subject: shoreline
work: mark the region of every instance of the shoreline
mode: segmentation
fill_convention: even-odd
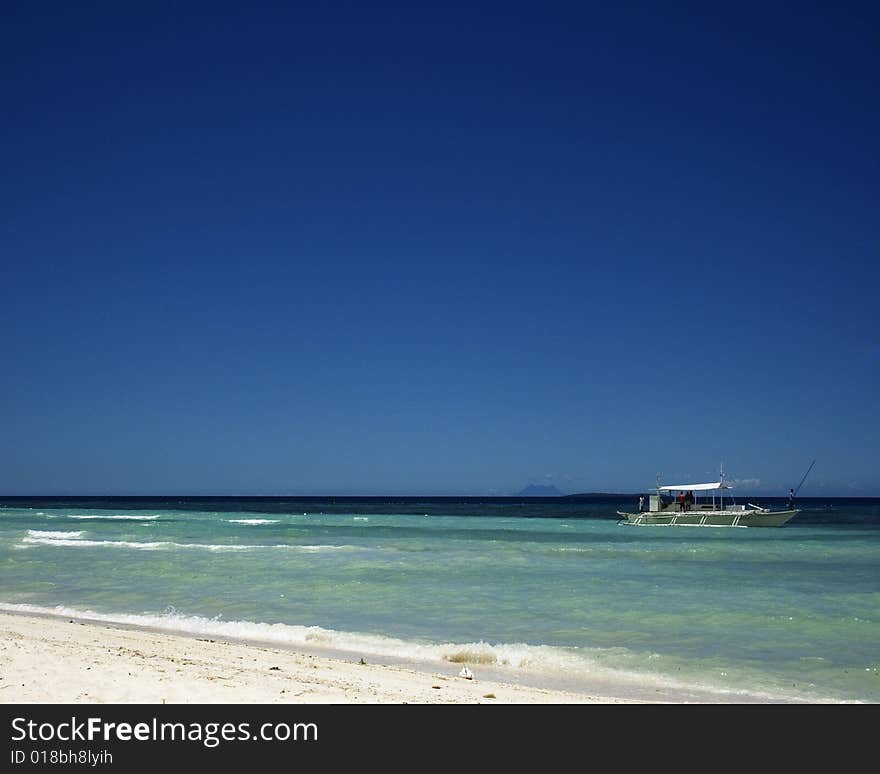
[[[413,665],[365,662],[353,655],[287,648],[228,638],[206,637],[45,613],[0,612],[0,704],[221,704],[633,704],[656,703],[620,696],[533,686],[523,683],[481,678],[478,666],[472,679],[459,676],[463,665],[454,663]]]

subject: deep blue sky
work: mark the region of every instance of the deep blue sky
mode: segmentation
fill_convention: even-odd
[[[0,120],[0,347],[2,351],[0,493],[510,494],[530,483],[553,484],[563,491],[639,491],[656,480],[711,479],[721,465],[748,490],[783,496],[817,458],[803,495],[880,495],[880,331],[877,296],[880,273],[880,47],[870,4],[779,4],[555,3],[328,3],[25,3],[5,8],[0,40],[3,116]]]

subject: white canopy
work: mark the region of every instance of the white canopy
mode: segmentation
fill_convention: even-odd
[[[724,489],[728,489],[732,488],[728,484],[721,482],[717,482],[715,483],[685,484],[681,485],[665,486],[658,487],[659,490],[668,491],[702,491]]]

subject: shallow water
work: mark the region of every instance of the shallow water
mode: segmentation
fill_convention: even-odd
[[[644,698],[690,695],[725,701],[877,702],[880,695],[880,500],[820,500],[800,503],[805,510],[784,528],[710,529],[619,525],[620,497],[539,500],[397,499],[205,499],[5,500],[0,508],[0,599],[3,609],[63,612],[177,630],[269,641],[288,646],[313,645],[393,660],[438,659],[480,667],[535,684],[585,688],[607,679]]]

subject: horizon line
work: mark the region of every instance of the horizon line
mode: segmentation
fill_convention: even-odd
[[[0,498],[35,499],[58,498],[195,498],[284,499],[306,498],[311,499],[330,499],[334,498],[355,499],[371,499],[392,498],[411,499],[415,498],[438,499],[462,498],[467,499],[512,499],[557,500],[581,497],[632,497],[652,491],[647,489],[632,491],[596,491],[550,494],[501,494],[497,493],[467,494],[463,493],[449,494],[428,493],[406,494],[383,493],[379,494],[355,493],[331,493],[315,494],[293,493],[260,494],[208,492],[196,493],[167,492],[163,493],[74,493],[70,492],[14,494],[10,493],[0,493]],[[797,499],[878,499],[880,495],[825,494],[819,495],[799,495]],[[788,494],[771,495],[764,493],[741,491],[738,496],[743,497],[777,498],[786,499]]]

